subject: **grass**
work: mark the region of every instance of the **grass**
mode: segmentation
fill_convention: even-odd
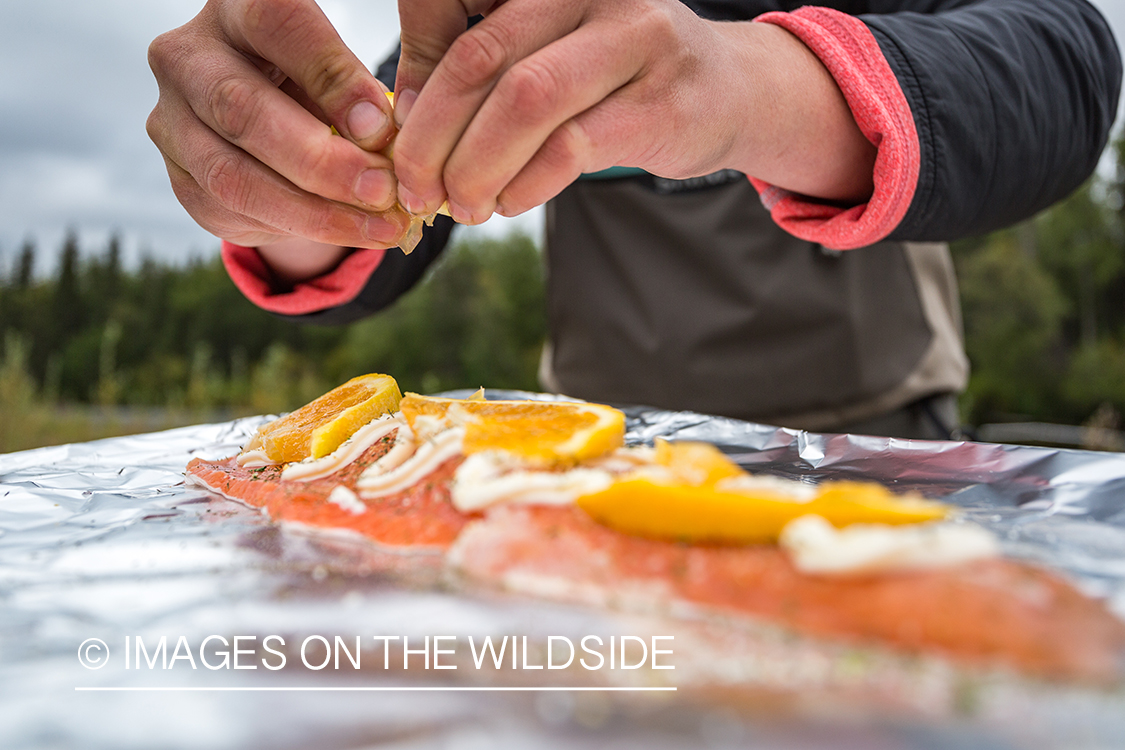
[[[21,408],[13,408],[11,404],[0,404],[0,454],[53,445],[83,442],[104,438],[158,431],[193,424],[224,421],[249,414],[240,412],[162,408],[139,408],[72,405],[54,407],[31,403]]]
[[[37,392],[36,385],[27,368],[28,347],[25,340],[9,335],[4,342],[3,356],[0,360],[0,454],[47,446],[88,441],[103,438],[158,431],[198,423],[224,421],[254,413],[250,407],[235,410],[227,409],[55,404]]]

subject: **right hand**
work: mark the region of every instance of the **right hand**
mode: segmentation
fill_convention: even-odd
[[[153,40],[148,57],[159,86],[159,101],[147,121],[148,133],[164,157],[174,192],[192,217],[205,229],[223,239],[244,246],[259,246],[295,238],[350,247],[389,247],[397,244],[410,219],[395,203],[397,186],[390,159],[379,153],[396,133],[385,89],[345,45],[314,0],[210,0],[194,20]],[[343,137],[332,135],[328,125],[334,126]]]
[[[680,179],[731,168],[796,193],[857,206],[871,198],[877,149],[859,128],[839,86],[820,59],[798,37],[772,23],[706,21],[678,0],[399,0],[402,46],[396,85],[396,115],[403,127],[394,144],[400,203],[415,214],[430,214],[445,200],[458,223],[477,224],[497,212],[511,217],[549,200],[581,176],[615,166],[639,167],[659,176]],[[484,20],[466,30],[468,15],[481,12]]]

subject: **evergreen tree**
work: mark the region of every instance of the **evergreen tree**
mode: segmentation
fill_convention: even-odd
[[[17,263],[16,271],[14,275],[15,284],[15,288],[19,290],[27,290],[31,285],[34,277],[35,255],[35,244],[30,238],[25,240],[22,246]]]
[[[78,333],[83,319],[83,311],[80,297],[79,274],[79,250],[76,230],[70,229],[66,234],[60,254],[59,265],[55,280],[51,316],[55,326],[54,344],[61,345],[70,337]]]
[[[64,399],[85,401],[89,399],[97,382],[101,344],[101,329],[90,325],[84,303],[77,232],[71,228],[66,234],[60,253],[58,267],[50,292],[48,336],[33,334],[35,372],[41,381],[45,373],[47,360],[54,353],[61,354],[61,395]],[[42,348],[39,343],[45,339],[47,346]]]
[[[1035,223],[1039,261],[1043,268],[1055,278],[1071,304],[1069,339],[1086,347],[1093,347],[1101,336],[1108,333],[1107,326],[1111,306],[1116,302],[1106,297],[1107,288],[1125,272],[1125,255],[1120,238],[1114,230],[1117,215],[1106,208],[1094,194],[1096,187],[1093,183],[1087,183],[1066,200],[1041,216]]]
[[[85,274],[83,289],[89,316],[88,324],[102,325],[114,317],[114,308],[120,300],[121,284],[120,236],[115,232],[109,239],[105,253],[101,256],[95,256],[89,260]]]

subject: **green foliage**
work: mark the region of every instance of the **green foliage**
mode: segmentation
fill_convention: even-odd
[[[522,235],[502,241],[486,240],[452,248],[420,287],[382,314],[351,327],[340,364],[347,373],[382,372],[394,375],[404,390],[428,392],[467,387],[536,389],[538,360],[545,334],[545,301],[539,255],[530,239]]]
[[[1095,345],[1101,329],[1112,321],[1118,323],[1124,322],[1117,310],[1121,305],[1107,293],[1115,283],[1119,283],[1125,273],[1125,254],[1122,250],[1121,233],[1114,214],[1095,198],[1093,183],[1088,183],[1066,200],[1042,215],[1035,225],[1037,240],[1037,259],[1042,268],[1056,280],[1074,306],[1070,318],[1073,333],[1087,346]]]
[[[997,236],[959,264],[967,352],[973,365],[969,392],[978,411],[992,413],[1040,414],[1049,409],[1052,392],[1051,383],[1058,378],[1051,366],[1051,351],[1058,345],[1062,318],[1067,310],[1067,304],[1055,281],[1018,245],[1012,232]]]
[[[0,453],[57,443],[85,441],[97,438],[160,429],[199,421],[200,414],[187,412],[175,413],[162,408],[156,414],[115,414],[96,407],[78,408],[73,407],[57,408],[37,392],[34,380],[29,370],[29,343],[25,337],[10,332],[5,336],[0,354]]]
[[[296,325],[252,306],[233,285],[217,257],[175,268],[146,258],[135,271],[121,268],[120,241],[114,236],[102,253],[82,255],[74,231],[63,241],[56,273],[49,279],[34,279],[35,245],[26,242],[11,274],[0,274],[0,343],[7,341],[0,364],[0,421],[13,435],[0,435],[0,452],[53,441],[50,436],[33,438],[26,425],[50,422],[51,405],[94,405],[106,415],[160,407],[178,411],[174,423],[207,418],[214,414],[275,413],[295,408],[354,375],[374,371],[395,375],[405,389],[428,391],[481,385],[535,389],[538,356],[545,334],[543,276],[538,248],[525,236],[460,243],[450,248],[419,285],[386,311],[351,327],[329,328]],[[87,423],[104,422],[111,433],[125,428],[122,420],[84,419],[60,428],[60,438],[89,439]]]
[[[1114,179],[1093,178],[1067,199],[1022,225],[981,238],[956,243],[953,248],[962,295],[967,350],[974,370],[961,408],[970,423],[1024,419],[1075,424],[1103,421],[1110,415],[1125,413],[1125,212],[1125,136],[1119,136],[1109,149],[1118,162]]]
[[[320,376],[314,362],[297,354],[282,342],[275,342],[266,351],[260,362],[254,367],[250,382],[250,406],[255,413],[275,413],[290,410],[296,406],[307,403],[339,383],[328,382]]]
[[[3,339],[3,357],[0,361],[0,441],[0,447],[18,444],[21,434],[29,430],[35,431],[42,420],[42,410],[37,401],[35,384],[28,370],[28,344],[23,336],[9,332]]]
[[[1092,414],[1107,404],[1116,409],[1118,415],[1125,411],[1125,348],[1120,341],[1105,337],[1092,344],[1080,346],[1073,354],[1062,382],[1063,396],[1068,403],[1072,404],[1078,414]]]

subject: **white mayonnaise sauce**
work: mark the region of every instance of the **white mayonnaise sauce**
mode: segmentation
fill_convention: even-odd
[[[423,414],[415,417],[413,426],[417,440],[422,441],[426,441],[447,430],[454,426],[446,419],[440,416],[428,415]]]
[[[358,459],[366,450],[395,429],[407,429],[405,420],[399,412],[378,417],[362,427],[332,453],[317,459],[309,458],[302,461],[288,464],[281,474],[281,479],[293,481],[310,481],[331,475]]]
[[[456,470],[451,487],[451,496],[454,507],[463,512],[474,512],[502,502],[515,502],[523,504],[562,505],[575,502],[579,496],[604,490],[612,484],[614,477],[608,470],[593,468],[576,468],[560,471],[543,470],[526,464],[517,457],[495,451],[487,451],[470,455]]]
[[[339,485],[332,490],[327,499],[328,501],[337,505],[346,511],[354,515],[361,515],[366,512],[367,508],[366,504],[361,501],[358,496],[344,485]]]
[[[367,471],[374,475],[386,474],[399,466],[415,454],[417,447],[417,441],[409,426],[404,424],[397,433],[394,444],[388,452],[371,464]]]
[[[418,442],[416,450],[410,456],[393,467],[384,471],[377,463],[365,470],[357,481],[357,488],[364,499],[383,496],[404,490],[419,482],[447,461],[461,455],[464,432],[464,428],[454,428],[440,432],[428,440]],[[410,442],[415,442],[410,435]]]
[[[984,528],[975,525],[941,522],[896,526],[876,524],[854,524],[838,530],[821,516],[807,515],[791,521],[782,531],[779,542],[788,553],[795,566],[803,572],[818,574],[850,574],[915,570],[949,567],[973,560],[998,556],[1000,552],[996,538]]]
[[[654,465],[655,457],[655,452],[653,448],[641,445],[640,446],[621,447],[606,455],[584,461],[583,465],[588,468],[596,468],[605,470],[616,476],[625,475],[638,468]]]
[[[256,449],[241,453],[237,457],[236,462],[238,466],[245,468],[257,468],[274,465],[277,463],[270,459],[262,449]]]

